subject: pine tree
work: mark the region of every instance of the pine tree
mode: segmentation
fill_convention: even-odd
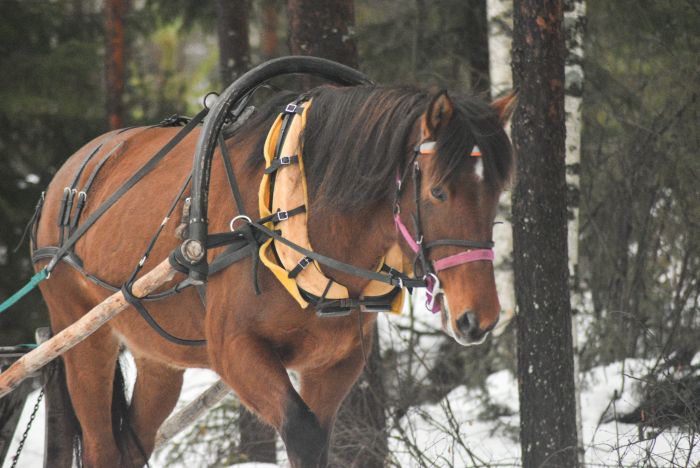
[[[578,467],[571,326],[568,280],[565,156],[564,69],[565,50],[562,0],[514,0],[513,68],[515,84],[519,89],[519,103],[513,119],[513,141],[518,160],[515,190],[513,194],[514,264],[516,295],[518,310],[518,378],[520,385],[521,442],[524,467]]]

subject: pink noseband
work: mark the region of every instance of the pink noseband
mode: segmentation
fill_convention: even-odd
[[[434,267],[436,272],[457,266],[466,263],[477,261],[493,261],[494,257],[494,253],[492,249],[476,249],[463,252],[450,256],[442,258],[433,262]]]
[[[479,261],[493,261],[494,257],[494,253],[492,249],[485,249],[475,249],[462,252],[436,260],[432,262],[435,272],[426,276],[426,307],[433,313],[438,313],[441,307],[439,297],[441,293],[440,283],[437,274],[440,271],[464,264]],[[394,218],[396,227],[414,253],[418,253],[420,249],[419,241],[414,240],[404,223],[401,221],[399,213],[395,213]]]

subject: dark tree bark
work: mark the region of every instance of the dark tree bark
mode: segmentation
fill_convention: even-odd
[[[253,414],[241,405],[239,415],[239,427],[241,439],[240,446],[240,453],[246,456],[247,460],[266,463],[277,463],[276,450],[276,440],[277,434],[274,428],[262,422]]]
[[[265,0],[262,5],[261,34],[261,54],[265,60],[279,56],[279,39],[277,31],[280,2],[276,0]]]
[[[105,4],[105,31],[106,43],[105,60],[106,82],[106,106],[109,129],[117,129],[124,127],[124,107],[123,98],[125,86],[125,44],[124,21],[128,9],[127,0],[107,0]]]
[[[564,43],[562,0],[515,0],[514,6],[513,69],[516,87],[519,91],[519,104],[513,119],[513,140],[518,159],[516,184],[513,195],[514,257],[515,290],[518,309],[518,376],[520,387],[521,440],[524,467],[578,467],[571,325],[571,313],[568,287],[566,185],[565,176]]]
[[[361,468],[383,468],[388,451],[388,444],[386,426],[386,416],[384,412],[386,397],[381,369],[382,362],[379,350],[378,330],[375,323],[371,352],[368,349],[367,366],[341,407],[331,443],[330,466]]]
[[[353,32],[354,24],[354,5],[352,0],[288,0],[288,13],[290,29],[290,49],[292,54],[317,56],[337,61],[354,68],[358,67],[358,54]]]
[[[249,25],[248,27],[250,5],[248,0],[216,0],[217,16],[217,25],[219,49],[220,74],[223,86],[227,86],[242,74],[246,72],[250,67]]]
[[[383,467],[387,452],[386,421],[384,411],[384,386],[380,371],[381,361],[380,348],[375,325],[373,345],[368,356],[368,367],[353,388],[341,407],[332,439],[330,456],[331,466],[358,467],[368,468]],[[290,49],[293,54],[310,55],[331,59],[352,67],[357,67],[359,62],[356,44],[352,33],[354,26],[354,4],[352,0],[288,0],[288,11],[290,31]]]
[[[223,87],[227,86],[250,68],[249,23],[249,13],[250,7],[249,0],[216,0],[217,22],[220,74]],[[245,408],[241,405],[239,415],[239,427],[241,438],[240,451],[249,461],[276,463],[276,431],[271,427],[262,423]]]
[[[486,0],[468,0],[465,5],[466,27],[461,34],[469,63],[470,67],[470,84],[473,92],[490,97],[489,60],[488,31],[488,24],[486,8]]]

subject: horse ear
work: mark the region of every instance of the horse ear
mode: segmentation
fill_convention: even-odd
[[[454,104],[444,89],[435,95],[430,103],[426,112],[423,116],[422,123],[423,139],[434,139],[439,129],[448,124],[452,117],[454,109]]]
[[[518,98],[518,90],[512,90],[499,99],[494,100],[491,104],[492,108],[496,111],[502,124],[505,126],[508,121],[511,117],[516,106]]]

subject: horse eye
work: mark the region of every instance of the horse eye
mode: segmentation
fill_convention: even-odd
[[[431,189],[431,195],[438,200],[442,202],[446,201],[447,197],[446,193],[439,187],[435,187]]]

